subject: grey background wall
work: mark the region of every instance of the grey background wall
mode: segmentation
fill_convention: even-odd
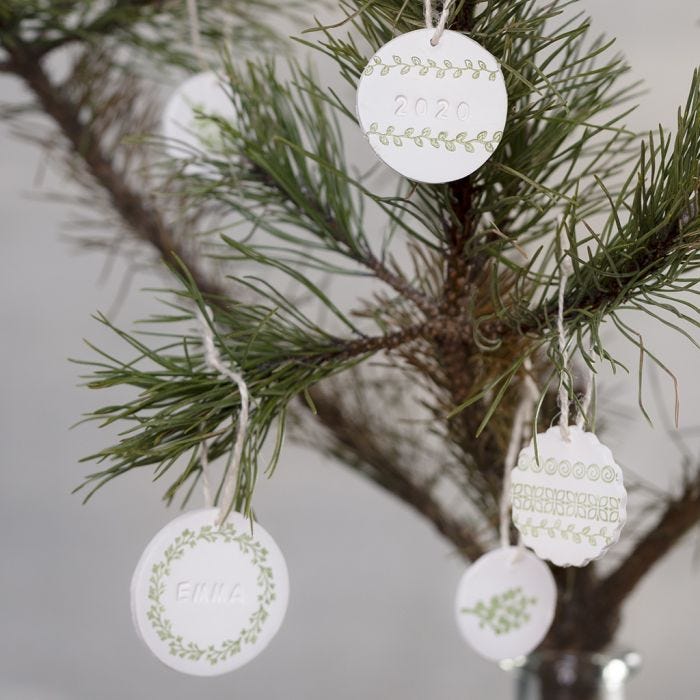
[[[451,612],[453,590],[464,566],[442,539],[403,505],[334,463],[288,444],[274,480],[261,483],[256,499],[257,511],[286,554],[293,586],[290,609],[281,633],[264,655],[234,674],[208,681],[180,676],[160,665],[142,647],[131,628],[127,590],[133,566],[150,536],[174,515],[160,503],[161,490],[146,472],[117,480],[85,508],[70,492],[89,468],[77,460],[103,445],[107,437],[91,425],[67,430],[81,414],[108,399],[77,388],[79,369],[65,360],[88,355],[81,339],[86,336],[110,350],[116,343],[89,316],[113,306],[123,274],[120,264],[104,283],[99,281],[104,256],[81,254],[59,234],[74,208],[37,199],[37,193],[60,190],[62,183],[50,173],[37,181],[44,168],[42,155],[1,128],[0,137],[0,372],[0,698],[10,700],[118,700],[244,697],[305,700],[401,697],[405,700],[508,697],[513,679],[466,648],[457,635]],[[645,669],[631,685],[630,697],[642,700],[697,698],[700,694],[699,576],[693,563],[698,538],[692,534],[640,587],[628,605],[620,639],[645,656]],[[693,67],[700,62],[700,11],[695,0],[668,0],[664,3],[586,0],[597,29],[619,37],[619,45],[650,89],[631,121],[635,127],[672,126],[677,105],[684,102]],[[636,411],[635,378],[619,376],[604,381],[603,400],[611,396],[626,415],[611,421],[605,438],[623,463],[664,488],[677,483],[679,459],[660,419],[652,430]],[[681,386],[683,426],[696,426],[700,395],[696,374],[698,352],[678,337],[655,326],[648,339],[677,375]],[[154,308],[153,299],[138,289],[162,281],[152,274],[139,274],[115,318],[124,327]],[[0,76],[2,99],[22,96],[17,82]],[[635,352],[610,335],[613,346],[634,363]],[[670,387],[665,383],[666,415],[671,408]]]

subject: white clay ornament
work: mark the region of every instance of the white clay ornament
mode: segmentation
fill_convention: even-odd
[[[287,608],[289,586],[287,568],[281,552],[269,534],[258,523],[251,529],[251,522],[234,511],[220,527],[215,524],[219,513],[218,508],[206,508],[189,512],[168,523],[148,545],[135,570],[131,586],[131,607],[135,626],[143,641],[160,661],[177,671],[198,676],[214,676],[234,670],[257,656],[268,644],[280,628]]]
[[[217,124],[206,117],[218,117],[231,122],[235,121],[237,117],[236,110],[219,77],[211,70],[193,76],[177,87],[166,103],[162,118],[162,133],[166,140],[166,149],[173,158],[185,159],[195,157],[198,153],[215,154],[219,149],[221,141],[220,131]],[[206,174],[204,165],[192,163],[187,166],[186,173],[194,175]]]
[[[570,441],[565,440],[558,426],[537,435],[537,456],[532,442],[520,452],[516,468],[512,471],[512,490],[511,495],[513,522],[522,535],[524,543],[540,557],[560,566],[584,566],[591,561],[600,557],[618,540],[626,518],[627,497],[620,468],[615,462],[611,451],[601,443],[595,435],[577,426],[569,426]]]
[[[357,89],[357,113],[362,130],[378,157],[397,172],[415,181],[430,183],[445,183],[465,177],[481,167],[492,155],[500,143],[507,116],[507,95],[503,76],[498,61],[479,44],[461,33],[448,30],[442,33],[436,46],[430,42],[435,36],[435,29],[422,29],[400,35],[379,49],[364,70]]]
[[[503,547],[485,554],[467,569],[458,586],[455,607],[457,623],[462,636],[481,656],[493,661],[516,658],[530,653],[541,643],[548,631],[554,618],[557,594],[555,581],[547,565],[528,550],[515,547]]]

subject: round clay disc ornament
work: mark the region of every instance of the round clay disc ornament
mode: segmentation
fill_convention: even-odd
[[[547,565],[528,550],[515,547],[506,547],[491,551],[480,558],[466,570],[458,586],[455,607],[455,612],[459,629],[466,641],[483,657],[497,661],[514,658],[528,654],[540,644],[549,630],[555,613],[557,592],[554,579]]]
[[[560,566],[582,566],[602,556],[610,546],[618,540],[626,518],[627,497],[620,468],[615,462],[611,451],[599,441],[596,435],[576,426],[569,426],[570,441],[566,441],[557,426],[537,435],[537,455],[533,442],[522,450],[512,474],[512,506],[513,522],[522,535],[524,543],[540,557]]]
[[[412,180],[430,183],[443,183],[463,178],[475,171],[491,157],[501,140],[507,114],[507,95],[503,76],[498,61],[478,43],[458,32],[446,30],[435,47],[431,43],[435,29],[422,29],[400,35],[379,49],[364,70],[357,89],[357,112],[361,128],[378,157],[396,171]]]
[[[238,117],[234,106],[216,73],[209,71],[194,75],[178,86],[167,101],[162,118],[162,132],[166,140],[166,149],[173,158],[186,159],[202,153],[215,154],[221,148],[221,135],[217,124],[206,117],[218,117],[232,122]],[[196,163],[190,163],[186,170],[188,174],[199,175],[205,174],[206,169],[204,165]]]
[[[131,586],[131,607],[135,626],[143,641],[160,661],[177,671],[198,676],[214,676],[234,670],[257,656],[268,644],[280,628],[287,608],[289,583],[286,565],[281,552],[269,534],[258,523],[251,529],[251,522],[235,511],[219,528],[215,524],[219,511],[214,507],[189,512],[168,523],[148,545],[135,570]]]

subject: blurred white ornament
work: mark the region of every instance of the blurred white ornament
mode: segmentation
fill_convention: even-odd
[[[220,156],[222,142],[220,127],[211,117],[215,117],[234,123],[237,117],[235,106],[216,73],[211,70],[194,75],[177,87],[167,101],[162,118],[162,133],[166,140],[166,151],[175,159],[192,159],[198,156]],[[193,162],[186,165],[186,173],[192,175],[205,175],[212,172],[213,168],[202,163]]]

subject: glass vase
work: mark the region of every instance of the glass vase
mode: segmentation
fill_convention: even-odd
[[[521,662],[513,664],[516,675],[516,700],[625,700],[625,690],[628,680],[640,666],[641,660],[638,654],[628,651],[603,653],[563,652],[547,650],[532,654]]]

